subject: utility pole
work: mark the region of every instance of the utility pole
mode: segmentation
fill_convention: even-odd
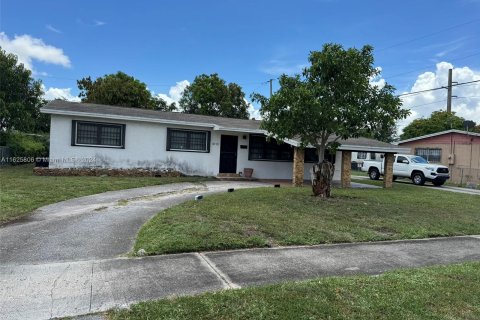
[[[448,74],[448,81],[447,92],[448,90],[447,99],[447,112],[450,113],[451,113],[452,94],[452,69],[449,69]]]

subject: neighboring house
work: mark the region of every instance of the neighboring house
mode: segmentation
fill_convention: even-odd
[[[457,183],[480,183],[480,134],[453,129],[409,139],[398,142],[398,145],[404,147],[410,147],[413,153],[423,157],[430,162],[442,164],[449,167],[451,176],[450,181]]]
[[[51,115],[49,168],[80,168],[84,167],[119,168],[174,169],[189,175],[216,176],[220,174],[242,174],[245,168],[254,168],[253,177],[263,179],[292,179],[294,147],[299,147],[299,142],[291,139],[280,145],[273,139],[268,140],[265,135],[265,131],[260,129],[260,121],[236,119],[161,111],[54,100],[40,110]],[[397,152],[398,147],[371,139],[361,138],[341,141],[342,145],[338,150],[345,150],[375,152]],[[309,171],[317,157],[314,149],[305,149],[304,175],[307,180],[310,176]],[[336,155],[329,157],[333,161],[341,159],[342,152],[338,151]],[[340,164],[336,168],[336,179],[339,180]]]

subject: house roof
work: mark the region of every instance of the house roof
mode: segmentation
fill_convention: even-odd
[[[261,121],[255,120],[249,120],[190,114],[175,112],[168,112],[136,108],[131,108],[98,104],[72,102],[61,100],[53,100],[40,110],[41,112],[49,114],[111,119],[136,121],[202,127],[211,128],[214,130],[220,130],[250,133],[267,134],[265,130],[260,129],[260,125]],[[337,149],[352,151],[385,152],[408,153],[410,149],[400,147],[373,139],[360,137],[337,141],[342,145]],[[296,139],[288,139],[284,142],[294,146],[299,146],[300,142]],[[335,136],[330,138],[334,140]]]
[[[358,151],[377,152],[385,152],[406,153],[410,153],[410,148],[406,148],[397,146],[389,143],[380,141],[373,139],[362,137],[354,138],[344,140],[337,141],[341,144],[338,150]]]
[[[410,153],[410,148],[402,147],[385,142],[374,139],[362,137],[357,137],[359,138],[339,139],[337,141],[340,145],[337,149],[341,151],[350,151],[373,152],[378,152],[383,153],[387,152],[392,153]],[[300,146],[300,142],[299,139],[287,139],[285,142],[290,144],[294,146]],[[335,136],[330,136],[328,140],[330,142],[336,141],[337,137]]]
[[[178,112],[168,112],[146,109],[104,105],[100,104],[84,103],[72,102],[60,100],[53,100],[40,110],[44,113],[59,115],[71,115],[87,117],[114,119],[148,122],[206,127],[212,128],[215,130],[222,130],[264,133],[260,128],[260,121],[209,116],[182,113]]]
[[[403,140],[399,141],[398,144],[406,143],[408,142],[415,141],[432,137],[453,133],[461,134],[465,135],[476,136],[480,137],[480,133],[470,132],[454,129],[450,129],[452,130],[448,130],[430,134],[417,137]]]

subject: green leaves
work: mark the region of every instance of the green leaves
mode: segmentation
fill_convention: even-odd
[[[40,114],[39,109],[44,103],[41,97],[43,93],[41,89],[41,82],[31,77],[31,71],[25,68],[23,64],[17,64],[18,61],[16,56],[12,54],[8,54],[0,48],[0,131],[9,130],[15,130],[29,132],[34,132],[48,130],[48,120]]]
[[[464,118],[456,116],[454,112],[449,113],[446,111],[434,111],[429,118],[425,118],[417,119],[413,120],[410,124],[405,127],[401,136],[402,140],[408,139],[420,136],[434,133],[452,129],[464,130],[463,126]]]
[[[120,71],[115,74],[111,74],[100,77],[93,81],[89,76],[77,81],[78,87],[81,91],[79,95],[82,99],[82,102],[103,104],[117,106],[151,109],[166,111],[173,111],[177,108],[174,103],[170,104],[158,97],[154,97],[148,89],[146,84]]]
[[[303,146],[310,144],[324,150],[329,145],[329,137],[336,136],[345,139],[384,130],[383,134],[394,126],[396,120],[405,118],[409,112],[401,109],[401,100],[393,95],[394,88],[387,84],[382,88],[370,85],[370,80],[379,74],[379,70],[374,67],[373,47],[367,45],[359,50],[354,48],[344,49],[340,44],[324,44],[322,51],[312,51],[309,56],[310,66],[304,69],[302,75],[287,76],[283,74],[279,79],[280,89],[269,98],[255,93],[251,96],[253,100],[261,104],[261,113],[263,117],[262,128],[270,132],[281,140],[296,137],[300,139]]]
[[[196,77],[191,85],[186,88],[179,103],[184,113],[198,114],[234,118],[249,119],[248,106],[242,89],[238,84],[232,83],[228,84],[215,73],[210,75],[203,74]]]

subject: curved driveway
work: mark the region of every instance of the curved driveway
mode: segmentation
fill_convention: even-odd
[[[59,262],[113,258],[127,253],[131,250],[137,233],[142,225],[150,218],[160,211],[171,206],[193,198],[194,195],[218,192],[226,192],[228,188],[246,188],[266,186],[266,184],[254,182],[231,182],[214,181],[201,183],[182,183],[114,191],[68,200],[43,207],[39,209],[32,215],[18,222],[8,224],[0,227],[0,265],[10,264],[22,264]]]

